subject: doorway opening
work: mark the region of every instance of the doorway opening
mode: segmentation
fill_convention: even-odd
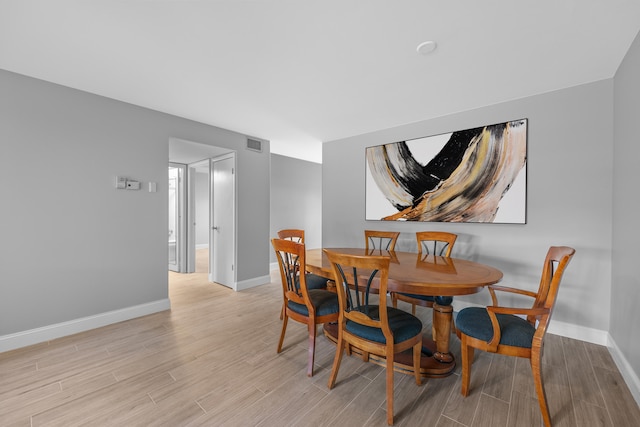
[[[208,281],[218,283],[236,290],[236,217],[235,152],[212,146],[182,140],[172,139],[170,141],[169,188],[169,270],[184,273],[207,273]]]
[[[210,219],[210,190],[209,186],[210,176],[210,161],[207,159],[188,165],[190,185],[188,186],[191,197],[190,207],[192,211],[191,220],[188,225],[190,240],[194,242],[194,246],[188,248],[191,249],[188,257],[189,261],[192,261],[190,271],[200,273],[209,273],[210,269],[209,263],[210,243],[209,239]]]

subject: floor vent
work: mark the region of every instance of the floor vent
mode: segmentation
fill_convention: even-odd
[[[262,141],[249,138],[247,140],[247,144],[246,148],[250,150],[258,152],[262,152]]]

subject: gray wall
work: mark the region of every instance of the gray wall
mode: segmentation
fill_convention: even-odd
[[[166,300],[168,296],[167,261],[167,186],[168,140],[173,137],[237,150],[238,219],[237,258],[237,282],[263,283],[269,279],[269,181],[269,143],[261,154],[244,149],[246,137],[240,134],[0,70],[0,136],[3,165],[0,171],[3,207],[0,211],[4,239],[0,251],[0,340],[9,335],[103,313]],[[138,191],[115,190],[115,175],[123,175],[143,182],[143,189]],[[149,181],[157,182],[158,192],[150,194],[145,187]]]
[[[640,200],[638,196],[638,183],[640,183],[640,169],[637,162],[640,157],[640,146],[638,124],[640,117],[640,84],[638,78],[640,74],[640,38],[637,36],[615,77],[614,102],[614,152],[613,193],[614,197],[613,224],[613,268],[610,334],[638,377],[640,373],[640,345],[638,329],[640,322],[640,283],[638,272],[640,229],[638,214],[640,210]]]
[[[322,165],[315,163],[279,155],[271,154],[271,224],[270,237],[277,237],[277,230],[288,228],[297,228],[305,230],[305,243],[308,248],[317,248],[322,246]],[[270,262],[276,263],[275,255],[271,249]]]
[[[535,290],[538,286],[543,260],[550,245],[568,245],[578,250],[564,278],[551,326],[566,335],[603,343],[609,328],[611,287],[612,197],[613,80],[607,80],[444,117],[327,143],[323,146],[323,247],[364,245],[363,230],[367,228],[401,231],[400,249],[415,247],[414,233],[419,230],[445,230],[460,234],[453,255],[486,263],[501,269],[504,273],[503,284]],[[528,118],[528,164],[527,225],[498,224],[420,223],[365,221],[364,203],[365,147],[437,134],[521,118]],[[491,302],[487,291],[475,295],[456,298],[456,304],[472,303],[487,304]]]

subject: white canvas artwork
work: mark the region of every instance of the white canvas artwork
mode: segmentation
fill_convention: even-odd
[[[452,222],[526,223],[526,187],[527,119],[512,121],[438,135],[370,147],[366,147],[366,220]]]

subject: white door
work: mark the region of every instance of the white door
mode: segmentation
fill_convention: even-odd
[[[211,159],[211,225],[210,248],[209,254],[210,258],[210,276],[208,280],[236,289],[235,268],[235,152],[223,156]]]

